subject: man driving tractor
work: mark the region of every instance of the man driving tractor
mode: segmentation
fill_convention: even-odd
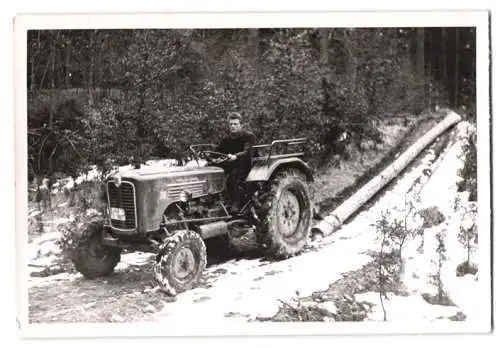
[[[228,154],[228,161],[217,165],[225,170],[228,175],[227,182],[227,187],[228,197],[232,204],[231,209],[233,213],[237,213],[240,209],[242,193],[238,186],[246,177],[251,169],[253,152],[252,147],[255,143],[255,135],[251,132],[243,129],[241,124],[242,120],[241,114],[236,112],[231,112],[228,117],[229,133],[220,143],[216,148],[215,151],[222,153]]]
[[[218,146],[211,144],[191,144],[189,149],[197,160],[204,158],[210,165],[166,167],[156,169],[146,168],[123,169],[109,176],[104,183],[105,200],[104,219],[93,221],[79,235],[71,260],[75,268],[88,279],[110,275],[119,262],[123,250],[148,251],[155,253],[154,276],[162,290],[173,295],[196,287],[199,283],[207,264],[207,243],[229,249],[231,241],[253,231],[258,245],[267,255],[278,258],[290,257],[302,251],[307,244],[312,222],[312,206],[307,183],[313,180],[311,170],[301,158],[304,154],[295,147],[305,143],[306,138],[276,139],[267,144],[255,145],[255,135],[242,129],[241,114],[231,113],[228,118],[229,133]],[[256,148],[268,154],[261,158],[256,152]],[[227,202],[232,213],[228,215]]]

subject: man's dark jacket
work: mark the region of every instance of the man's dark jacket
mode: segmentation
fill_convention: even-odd
[[[238,195],[237,190],[237,183],[242,181],[248,174],[251,168],[251,160],[254,153],[251,147],[255,144],[255,135],[248,131],[241,131],[235,134],[230,134],[222,140],[215,150],[223,153],[236,155],[237,159],[233,161],[221,164],[220,166],[229,174],[228,183],[228,188],[231,196]]]
[[[238,159],[243,158],[250,154],[249,152],[251,147],[255,144],[255,135],[248,131],[241,131],[237,133],[229,135],[221,141],[221,143],[217,146],[216,151],[228,154],[232,154],[237,155]]]
[[[220,164],[219,166],[223,168],[228,174],[227,187],[230,200],[237,206],[241,203],[241,193],[238,188],[238,184],[245,180],[252,166],[252,157],[254,154],[252,147],[255,143],[255,136],[253,133],[246,131],[242,131],[235,134],[229,134],[226,138],[222,139],[221,143],[216,147],[215,151],[236,155],[236,159],[233,161]]]

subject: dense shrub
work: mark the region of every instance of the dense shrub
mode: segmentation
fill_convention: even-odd
[[[29,134],[29,164],[35,174],[59,171],[75,175],[95,164],[102,170],[111,163],[143,162],[152,156],[185,159],[189,144],[197,142],[217,143],[226,130],[226,116],[229,111],[240,111],[245,118],[247,126],[255,132],[259,143],[267,143],[278,138],[307,137],[307,160],[316,159],[317,165],[333,154],[343,153],[350,142],[359,147],[363,140],[381,141],[378,129],[380,120],[406,112],[420,113],[432,104],[427,81],[417,76],[408,49],[410,39],[394,28],[364,29],[328,29],[321,32],[317,29],[292,28],[288,29],[182,31],[178,30],[87,31],[59,34],[74,43],[74,55],[94,63],[95,68],[91,76],[79,66],[72,67],[80,82],[88,77],[88,88],[72,89],[60,79],[65,74],[64,65],[57,65],[47,73],[57,86],[48,92],[34,89],[30,92],[28,120],[30,129],[39,129]],[[50,43],[63,54],[67,53],[54,36],[48,36],[42,46],[50,52]],[[94,45],[98,40],[107,50]]]

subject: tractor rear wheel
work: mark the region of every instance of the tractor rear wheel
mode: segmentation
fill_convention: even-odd
[[[261,227],[257,234],[258,240],[268,253],[276,257],[281,258],[295,255],[301,251],[305,246],[308,240],[311,228],[312,218],[312,205],[310,200],[308,187],[305,176],[298,170],[290,169],[278,173],[271,179],[261,213],[262,221]]]

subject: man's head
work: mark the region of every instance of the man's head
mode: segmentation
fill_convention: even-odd
[[[241,123],[242,119],[241,114],[240,114],[236,112],[231,112],[228,117],[229,129],[230,133],[234,134],[239,132],[242,130],[242,126]]]

